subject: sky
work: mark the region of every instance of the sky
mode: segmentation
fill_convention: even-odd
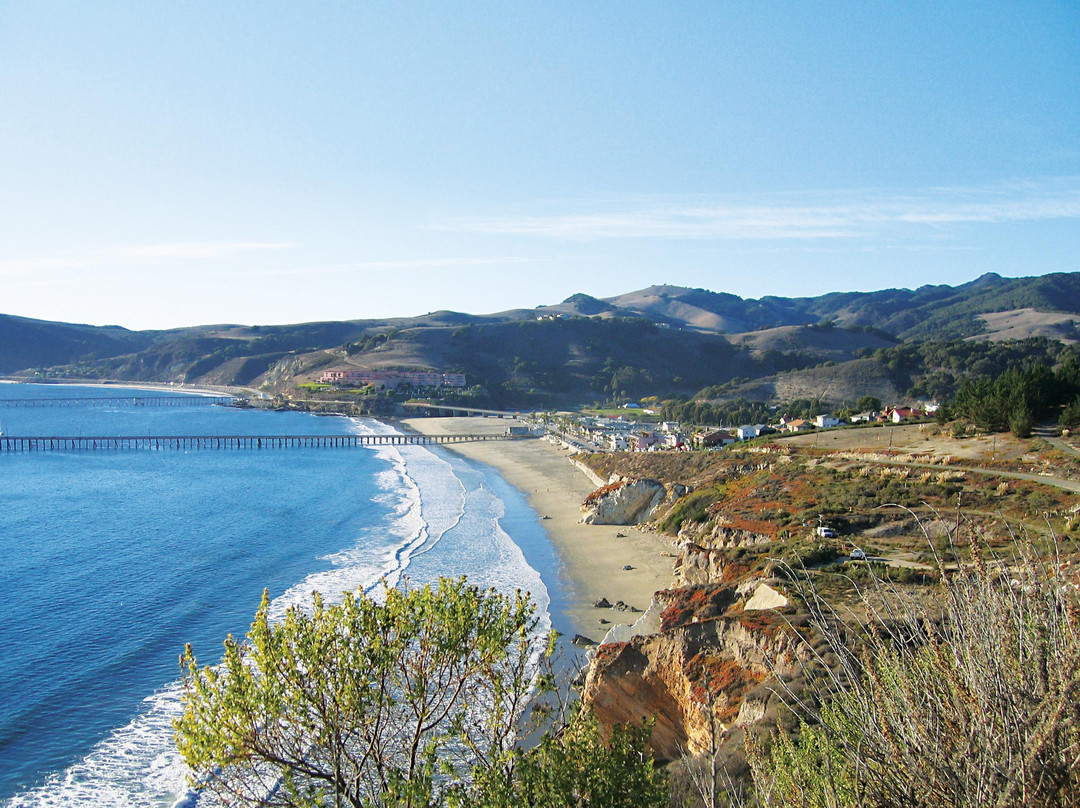
[[[143,329],[218,323],[268,324],[417,315],[442,309],[480,313],[557,303],[576,292],[608,297],[663,283],[754,297],[965,283],[988,271],[1011,277],[1080,271],[1080,4],[1073,2],[632,2],[182,2],[0,2],[0,314]]]

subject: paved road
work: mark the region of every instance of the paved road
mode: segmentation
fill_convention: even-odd
[[[1060,438],[1047,436],[1042,436],[1043,441],[1044,440],[1052,446],[1068,454],[1080,455],[1080,449],[1078,449],[1074,446]]]

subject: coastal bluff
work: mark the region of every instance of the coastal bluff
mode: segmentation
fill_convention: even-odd
[[[648,521],[657,507],[663,503],[684,496],[689,490],[683,485],[674,485],[670,489],[658,480],[647,478],[630,479],[619,475],[613,475],[608,484],[591,493],[581,505],[581,522],[585,524],[604,525],[636,525]]]
[[[583,523],[601,525],[628,525],[671,542],[675,587],[656,591],[647,612],[632,626],[614,626],[593,653],[581,697],[604,726],[654,719],[650,748],[660,759],[674,760],[720,748],[740,758],[744,735],[767,733],[788,716],[779,693],[787,688],[799,691],[804,670],[813,663],[805,616],[778,579],[764,569],[755,569],[729,551],[743,547],[752,556],[776,540],[775,532],[754,521],[730,517],[714,508],[704,508],[704,520],[685,519],[675,531],[664,534],[660,524],[698,490],[698,479],[676,482],[671,474],[645,475],[636,467],[628,475],[608,470],[608,483],[592,492],[580,505]],[[760,463],[730,470],[730,477],[761,473]],[[586,461],[599,473],[608,457],[594,457]],[[669,458],[657,458],[660,468]]]
[[[588,670],[582,697],[604,726],[655,718],[651,742],[654,754],[663,759],[676,759],[687,753],[702,754],[715,742],[729,742],[754,727],[775,726],[783,709],[775,676],[783,677],[790,687],[798,687],[797,680],[813,654],[799,633],[805,618],[792,613],[786,598],[767,584],[752,581],[742,585],[705,584],[656,592],[650,614],[661,625],[647,627],[647,633],[619,632],[629,639],[601,644]],[[711,726],[720,730],[721,738],[711,738]]]

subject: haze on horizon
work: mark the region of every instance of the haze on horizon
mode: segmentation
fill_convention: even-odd
[[[116,0],[81,3],[0,2],[0,303],[0,314],[145,329],[225,322],[259,324],[416,315],[441,308],[480,313],[558,302],[578,291],[602,298],[665,282],[752,297],[965,283],[988,271],[1014,277],[1080,269],[1080,5],[1059,2],[941,3],[553,3],[153,4]]]

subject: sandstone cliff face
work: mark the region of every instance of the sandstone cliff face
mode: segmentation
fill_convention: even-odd
[[[692,542],[685,542],[680,545],[674,568],[676,578],[680,585],[687,586],[718,583],[723,584],[731,584],[741,580],[751,572],[751,564],[732,557],[731,553],[725,553],[722,549],[703,547]]]
[[[693,518],[686,518],[687,504],[678,500],[692,491],[682,484],[665,486],[653,479],[614,476],[582,505],[583,521],[599,524],[640,524],[652,518],[652,530],[683,514],[679,527],[680,550],[675,568],[681,588],[657,592],[652,606],[635,626],[615,628],[598,648],[588,672],[582,698],[604,725],[655,719],[651,743],[654,754],[667,760],[707,751],[712,745],[710,712],[720,723],[723,735],[716,741],[729,749],[737,748],[744,734],[766,731],[759,723],[773,724],[790,716],[778,692],[799,688],[803,667],[814,656],[806,644],[805,616],[796,616],[783,591],[764,582],[770,566],[761,560],[769,545],[784,537],[776,523],[764,519],[764,509],[741,508],[738,496],[743,478],[763,477],[775,461],[743,462],[723,471],[726,488],[717,487],[716,501],[709,503],[706,494],[698,495]],[[782,501],[783,488],[779,483],[766,499]],[[754,485],[769,486],[771,481],[763,478]],[[782,688],[775,676],[785,677]]]
[[[589,495],[581,506],[582,516],[581,521],[586,524],[609,525],[635,525],[647,520],[657,506],[667,498],[669,492],[660,482],[648,478],[632,480],[618,478]]]
[[[728,578],[732,564],[724,554],[687,541],[681,548],[674,567],[675,574],[683,585],[690,585],[723,582]]]
[[[711,513],[709,520],[700,523],[691,521],[685,522],[681,527],[678,534],[680,540],[711,549],[755,546],[775,541],[777,537],[775,528],[767,523],[754,523],[747,520],[725,520],[721,514]]]
[[[797,670],[810,654],[788,618],[773,611],[746,611],[747,603],[778,604],[787,602],[777,590],[752,582],[741,587],[713,584],[657,592],[656,604],[661,610],[659,632],[600,646],[587,675],[583,698],[603,724],[637,722],[646,717],[656,717],[651,743],[657,757],[673,759],[687,753],[702,753],[710,744],[707,711],[711,709],[726,728],[733,729],[775,713],[779,699],[768,685],[774,675],[788,675]]]

